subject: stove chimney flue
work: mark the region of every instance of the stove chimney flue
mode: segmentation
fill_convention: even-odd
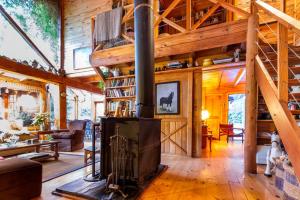
[[[135,65],[136,87],[136,114],[138,118],[154,118],[154,43],[153,20],[153,0],[134,0],[134,18],[135,40]]]

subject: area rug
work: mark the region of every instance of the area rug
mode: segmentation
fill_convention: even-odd
[[[71,154],[60,153],[59,156],[59,160],[56,161],[51,159],[42,162],[43,168],[43,174],[42,181],[45,182],[77,170],[85,167],[89,165],[90,165],[90,161],[86,166],[84,163],[84,157],[83,155]],[[99,162],[100,158],[96,158],[96,162]]]
[[[104,180],[97,182],[87,182],[83,180],[83,177],[72,182],[66,184],[58,188],[54,191],[53,190],[52,194],[68,198],[82,198],[90,200],[106,200],[104,199],[119,200],[124,199],[120,194],[116,194],[111,197],[113,198],[109,198],[109,194],[105,188],[106,184],[105,180]],[[134,200],[138,198],[142,193],[150,184],[154,179],[164,172],[167,168],[168,167],[164,165],[160,165],[159,169],[155,176],[151,177],[148,181],[145,181],[143,185],[139,186],[135,185],[136,186],[132,185],[124,188],[123,192],[128,195],[127,200]]]

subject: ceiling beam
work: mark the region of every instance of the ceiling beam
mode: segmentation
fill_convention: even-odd
[[[104,92],[101,89],[92,85],[79,81],[66,77],[61,76],[53,74],[52,73],[36,69],[33,68],[27,65],[21,64],[9,59],[4,57],[0,57],[0,69],[2,69],[5,71],[13,72],[19,74],[26,76],[28,76],[34,79],[39,81],[57,84],[65,84],[70,87],[74,88],[88,91],[92,93],[96,93],[101,94]]]
[[[245,68],[241,68],[238,72],[233,83],[233,87],[237,86],[240,82],[244,76],[246,71]]]

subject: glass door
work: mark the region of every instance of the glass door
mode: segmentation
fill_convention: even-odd
[[[245,94],[230,94],[228,97],[228,122],[229,124],[233,124],[235,128],[245,128]]]

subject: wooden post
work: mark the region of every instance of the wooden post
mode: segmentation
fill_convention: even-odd
[[[60,129],[64,129],[67,128],[67,112],[66,108],[67,110],[66,99],[66,85],[64,84],[59,84],[59,99],[60,115],[60,119],[59,119],[60,121],[59,126],[60,124]]]
[[[155,14],[154,16],[156,20],[157,16],[156,18],[157,15],[155,15],[159,13],[159,8],[160,10],[159,5],[159,0],[154,0],[153,2],[154,6],[153,4],[153,10]],[[155,26],[157,27],[154,27],[154,37],[155,39],[158,38],[159,34],[159,26]]]
[[[194,73],[193,78],[193,92],[194,96],[192,104],[193,106],[192,110],[193,118],[193,122],[192,127],[193,125],[192,140],[192,157],[201,157],[202,147],[202,122],[201,118],[202,104],[202,80],[203,72],[201,71],[199,72]]]
[[[186,30],[189,30],[187,31],[191,30],[192,26],[192,19],[191,14],[192,16],[192,0],[186,0]]]
[[[257,42],[257,36],[258,20],[257,9],[253,1],[251,6],[252,10],[251,15],[248,20],[247,41],[246,67],[246,122],[245,133],[244,156],[244,171],[248,173],[257,173],[256,156],[256,145],[257,123],[257,89],[258,91],[254,68],[255,66],[255,56],[257,55],[258,49],[256,42]]]
[[[8,115],[9,103],[9,94],[5,94],[7,93],[3,94],[2,94],[4,105],[4,119],[7,120],[8,119]]]
[[[278,74],[278,86],[277,84],[278,90],[278,95],[280,102],[281,102],[287,105],[288,101],[288,29],[284,26],[278,22],[277,25],[277,32],[278,52],[277,62]]]

